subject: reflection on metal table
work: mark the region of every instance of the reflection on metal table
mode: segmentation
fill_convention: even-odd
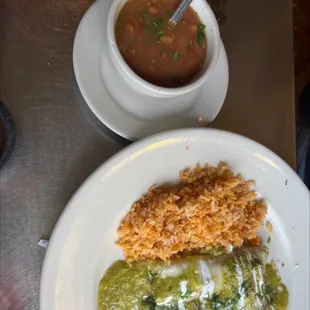
[[[8,166],[2,171],[0,184],[1,220],[0,234],[1,248],[0,309],[39,309],[39,292],[40,272],[45,250],[37,245],[40,238],[50,235],[58,217],[72,194],[87,176],[101,163],[128,143],[105,128],[88,109],[76,85],[72,67],[72,48],[75,31],[82,16],[92,2],[87,0],[35,0],[26,2],[21,0],[5,0],[1,12],[1,99],[7,105],[15,121],[17,134],[14,153]],[[295,163],[295,129],[293,79],[293,54],[291,2],[280,0],[234,0],[225,6],[227,20],[221,27],[222,38],[227,50],[230,66],[230,84],[227,98],[222,110],[212,126],[243,134],[267,146],[294,167]]]

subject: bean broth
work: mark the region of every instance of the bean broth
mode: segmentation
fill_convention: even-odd
[[[118,16],[115,29],[115,34],[118,47],[124,59],[134,72],[147,81],[156,85],[164,87],[179,87],[188,83],[196,77],[203,67],[206,56],[206,46],[205,25],[202,24],[196,12],[190,6],[177,26],[173,28],[169,26],[168,22],[172,13],[180,3],[180,0],[128,0],[123,6]]]

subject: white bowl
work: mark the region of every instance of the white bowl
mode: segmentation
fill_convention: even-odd
[[[171,88],[161,87],[148,82],[135,73],[127,64],[123,58],[117,46],[115,35],[115,25],[119,13],[126,0],[113,0],[109,10],[107,22],[107,37],[110,57],[116,69],[128,84],[136,91],[149,96],[165,98],[183,95],[193,91],[202,85],[211,74],[217,63],[219,55],[221,42],[219,30],[217,22],[212,10],[205,0],[193,0],[191,6],[198,14],[202,23],[206,25],[207,51],[204,65],[197,77],[187,84],[183,86],[175,88]]]

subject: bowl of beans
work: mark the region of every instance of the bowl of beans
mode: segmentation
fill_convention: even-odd
[[[219,56],[221,42],[218,25],[212,10],[205,0],[194,0],[189,7],[180,21],[175,27],[171,27],[169,20],[180,3],[180,0],[113,0],[109,10],[107,24],[107,33],[109,54],[116,69],[122,78],[136,91],[145,95],[164,98],[172,97],[186,94],[195,90],[201,86],[211,74],[215,67]]]

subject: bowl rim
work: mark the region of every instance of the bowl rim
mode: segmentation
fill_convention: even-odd
[[[212,32],[214,36],[214,43],[213,52],[209,63],[199,77],[182,86],[178,87],[170,88],[156,85],[147,81],[134,72],[132,68],[125,61],[118,48],[115,36],[115,16],[121,10],[118,10],[118,1],[112,0],[112,2],[109,9],[107,21],[107,37],[110,55],[115,66],[135,83],[136,87],[143,88],[149,92],[160,95],[169,96],[176,96],[191,92],[203,84],[213,71],[218,61],[220,50],[221,40],[219,28],[216,18],[209,4],[203,0],[199,0],[204,9],[209,12],[209,22],[212,26]],[[207,50],[206,57],[207,57],[209,49],[207,44]],[[121,7],[127,2],[125,0]],[[198,16],[202,16],[197,12]]]

